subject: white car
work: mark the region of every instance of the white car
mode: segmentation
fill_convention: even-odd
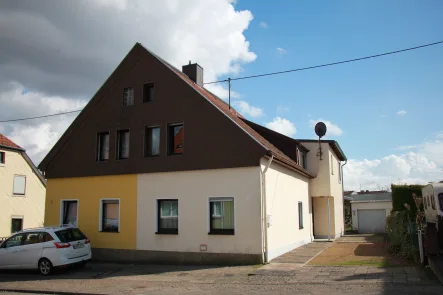
[[[23,230],[13,235],[0,244],[0,269],[38,269],[42,275],[47,275],[51,274],[54,268],[68,266],[74,264],[82,264],[91,259],[91,249],[90,240],[77,228],[69,226],[59,226],[55,227],[47,227],[28,229]]]

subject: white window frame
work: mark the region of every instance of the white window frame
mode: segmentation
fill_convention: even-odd
[[[103,205],[103,201],[118,201],[119,208],[118,209],[118,229],[117,233],[120,233],[121,225],[120,227],[121,220],[121,216],[120,212],[121,208],[121,202],[120,198],[101,198],[99,202],[99,232],[104,233],[116,233],[114,232],[103,232],[102,229]]]
[[[237,221],[236,216],[237,215],[236,210],[237,212],[236,198],[231,196],[210,196],[208,197],[206,213],[207,223],[207,232],[210,233],[211,227],[211,220],[210,211],[211,201],[225,201],[229,199],[232,199],[234,203],[234,231],[235,235],[237,234],[236,229],[237,228],[236,221]]]
[[[0,151],[0,153],[4,154],[3,155],[4,163],[1,163],[0,161],[0,167],[2,167],[6,165],[6,151]]]
[[[78,219],[79,211],[79,206],[80,204],[79,199],[61,199],[60,202],[60,214],[59,219],[60,225],[63,225],[63,216],[64,206],[64,202],[71,201],[76,201],[77,203],[77,214],[76,218],[77,222],[77,228],[79,225],[79,217]]]
[[[13,181],[13,190],[12,192],[13,196],[17,196],[24,197],[26,196],[26,189],[27,181],[27,177],[26,175],[14,174]],[[19,194],[15,192],[15,178],[18,177],[24,177],[25,179],[24,188],[24,192],[23,194]]]

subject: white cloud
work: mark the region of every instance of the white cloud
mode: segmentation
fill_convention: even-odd
[[[0,27],[8,27],[8,30],[0,30],[0,39],[4,41],[0,50],[0,120],[43,115],[80,108],[90,99],[136,42],[141,43],[179,69],[190,60],[199,63],[204,69],[204,82],[214,81],[222,75],[236,75],[243,70],[242,65],[252,62],[256,59],[256,54],[252,52],[244,34],[253,18],[251,11],[236,9],[232,0],[189,0],[185,1],[127,0],[99,0],[67,2],[62,1],[55,6],[52,0],[25,3],[20,1],[0,2]],[[2,132],[24,147],[37,163],[62,134],[76,114],[0,125]],[[228,98],[227,83],[207,85],[208,89],[224,99]],[[246,115],[256,116],[264,111],[245,102],[237,101]],[[230,97],[239,99],[240,95],[233,90]],[[29,93],[21,95],[24,88],[29,89]],[[79,20],[76,15],[83,15]]]
[[[291,137],[295,135],[297,130],[294,124],[285,118],[277,117],[273,119],[273,121],[266,123],[265,126],[270,129],[285,135]]]
[[[277,113],[283,114],[284,113],[288,112],[289,110],[289,108],[285,106],[281,105],[278,105],[277,108]]]
[[[443,180],[443,142],[436,138],[435,140],[427,141],[421,144],[401,147],[401,149],[410,151],[397,155],[393,154],[380,159],[370,160],[360,160],[350,159],[344,169],[344,185],[347,190],[359,190],[361,185],[361,189],[376,189],[381,186],[385,187],[389,187],[391,183],[401,184],[405,183],[410,184],[425,184],[432,181],[439,181]]]
[[[326,136],[340,136],[343,134],[343,130],[337,125],[329,121],[321,119],[317,119],[319,120],[310,120],[309,122],[309,126],[312,128],[314,128],[317,123],[321,121],[321,122],[325,123],[325,124],[327,128]]]
[[[277,51],[279,55],[283,55],[287,53],[287,50],[283,49],[285,48],[277,47],[276,50]]]
[[[399,116],[405,116],[407,113],[407,111],[403,110],[399,110],[399,112],[398,110],[396,114]]]
[[[259,24],[260,27],[266,29],[268,28],[268,24],[265,22],[263,21],[262,20]]]
[[[249,105],[246,101],[235,101],[234,100],[233,105],[242,115],[245,115],[253,117],[258,117],[263,116],[264,113],[262,109],[260,108]]]

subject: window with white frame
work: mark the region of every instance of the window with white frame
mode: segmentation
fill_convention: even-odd
[[[157,200],[157,204],[158,212],[157,214],[158,218],[158,223],[157,234],[178,234],[178,199],[164,199],[162,200]]]
[[[134,89],[131,87],[126,87],[128,88],[124,88],[123,95],[123,106],[130,106],[134,105]]]
[[[13,190],[13,195],[25,195],[26,185],[26,176],[20,175],[14,175]]]
[[[101,212],[101,222],[100,227],[101,225],[100,231],[105,232],[119,232],[119,224],[120,222],[119,217],[120,219],[119,212],[119,205],[120,201],[118,200],[113,199],[110,199],[106,200],[101,200],[101,204],[100,208]]]
[[[303,229],[303,206],[302,202],[298,202],[298,208],[299,224],[299,229]]]
[[[235,221],[234,198],[210,198],[210,234],[220,234],[233,235],[235,231],[234,221]]]

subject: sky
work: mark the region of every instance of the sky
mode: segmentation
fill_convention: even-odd
[[[204,69],[205,82],[305,67],[388,52],[443,40],[443,2],[438,0],[420,1],[399,0],[395,1],[314,1],[190,0],[147,0],[11,1],[0,1],[0,120],[37,116],[80,109],[85,105],[135,43],[139,42],[179,68],[190,60],[199,63]],[[297,139],[315,138],[314,126],[317,121],[324,121],[328,127],[327,138],[338,142],[349,160],[344,168],[344,186],[349,190],[388,188],[391,183],[424,183],[443,180],[443,44],[378,58],[323,68],[232,82],[232,103],[237,110],[250,120]],[[70,115],[0,124],[0,131],[26,149],[33,161],[38,164],[77,115]],[[205,86],[222,98],[227,99],[226,82]]]

